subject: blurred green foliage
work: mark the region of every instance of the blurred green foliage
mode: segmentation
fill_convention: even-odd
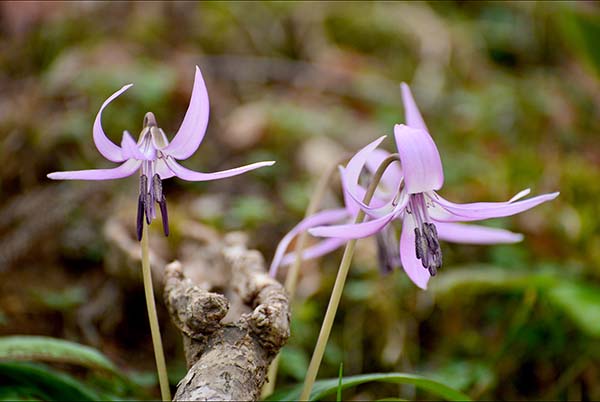
[[[331,380],[334,394],[341,360],[347,377],[376,372],[418,373],[458,389],[474,399],[600,399],[599,301],[600,287],[600,60],[600,11],[596,3],[524,2],[339,3],[335,2],[141,2],[24,3],[0,2],[0,161],[0,334],[46,334],[97,346],[146,390],[132,390],[139,399],[157,383],[149,373],[154,364],[145,320],[131,313],[143,310],[143,294],[102,268],[110,253],[101,229],[109,216],[135,214],[136,179],[104,183],[51,183],[44,177],[49,171],[111,166],[97,152],[91,140],[91,126],[100,104],[114,91],[130,81],[136,85],[107,109],[102,124],[115,142],[125,128],[136,135],[146,111],[152,110],[169,137],[176,131],[187,106],[195,64],[201,66],[212,103],[209,129],[200,150],[183,164],[191,168],[210,172],[260,160],[277,160],[276,166],[224,181],[204,183],[164,182],[176,235],[186,220],[177,216],[192,216],[221,230],[248,230],[252,243],[270,259],[278,241],[302,216],[317,177],[344,154],[388,133],[387,148],[393,149],[392,126],[403,119],[398,83],[409,82],[441,154],[445,172],[444,196],[454,201],[505,200],[528,186],[534,194],[560,190],[560,198],[518,216],[486,223],[526,234],[523,243],[487,247],[443,244],[444,266],[426,293],[416,289],[400,271],[382,279],[378,273],[373,243],[361,240],[320,375]],[[293,310],[291,340],[282,353],[279,387],[300,382],[318,333],[341,253],[334,253],[318,262],[305,264]],[[366,383],[344,392],[344,397],[426,399],[432,395],[410,385]],[[180,340],[164,315],[165,343],[172,367],[183,367]],[[54,369],[16,365],[14,370],[37,370],[39,381],[53,381]],[[7,397],[53,397],[25,392],[19,385]],[[338,188],[334,186],[323,207],[338,203]],[[76,379],[86,387],[98,380]]]
[[[43,400],[50,401],[73,400],[121,400],[136,393],[142,395],[136,385],[114,366],[112,362],[99,352],[91,347],[55,338],[32,336],[12,336],[8,337],[0,337],[0,400]],[[64,369],[68,365],[79,368],[84,367],[91,370],[84,375],[81,370],[71,370],[78,374],[78,378],[46,365],[30,362],[46,362],[62,365]]]

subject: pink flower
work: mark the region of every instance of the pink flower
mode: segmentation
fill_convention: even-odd
[[[156,217],[155,202],[160,206],[164,232],[168,235],[168,221],[165,197],[162,192],[162,180],[175,176],[188,181],[207,181],[225,178],[241,174],[261,167],[273,165],[274,161],[260,162],[228,170],[212,173],[203,173],[190,170],[179,164],[175,160],[185,160],[195,152],[204,138],[209,118],[209,100],[207,90],[199,68],[196,66],[195,78],[190,102],[182,124],[170,143],[163,130],[159,128],[153,114],[149,112],[144,118],[143,128],[137,143],[128,132],[124,131],[120,147],[113,143],[105,134],[101,124],[101,114],[108,104],[132,86],[132,84],[126,85],[109,97],[101,106],[93,125],[93,140],[99,152],[108,160],[122,164],[116,168],[58,172],[47,174],[50,179],[59,180],[104,180],[125,178],[140,170],[140,193],[138,205],[137,231],[138,239],[141,239],[143,219],[145,214],[148,224]]]
[[[514,215],[557,197],[557,192],[517,201],[529,193],[529,188],[520,192],[507,202],[483,202],[464,204],[453,203],[441,197],[437,192],[443,185],[444,177],[440,155],[415,103],[409,88],[406,84],[401,84],[407,123],[394,126],[395,139],[402,166],[402,173],[390,174],[383,180],[388,187],[397,189],[397,194],[382,206],[366,205],[361,202],[364,190],[357,182],[363,167],[376,151],[383,160],[382,150],[376,150],[383,137],[368,145],[356,154],[348,164],[343,177],[344,186],[351,196],[372,219],[364,223],[314,227],[308,230],[312,235],[346,240],[371,236],[385,230],[392,221],[399,219],[402,223],[399,252],[402,265],[406,273],[417,286],[425,289],[430,277],[436,274],[442,263],[442,256],[439,239],[460,243],[485,244],[518,242],[522,240],[522,235],[501,229],[458,223]]]

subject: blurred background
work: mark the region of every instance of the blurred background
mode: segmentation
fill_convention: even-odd
[[[517,2],[346,3],[342,2],[166,2],[1,2],[0,11],[0,335],[45,335],[95,347],[112,361],[125,382],[87,366],[43,366],[48,373],[60,372],[106,395],[146,398],[158,396],[141,282],[136,274],[120,272],[123,260],[108,223],[117,220],[134,231],[138,186],[136,177],[106,182],[53,182],[45,177],[51,171],[114,167],[98,153],[92,142],[92,122],[103,100],[127,82],[136,85],[104,111],[103,128],[118,143],[125,128],[136,137],[146,111],[153,111],[169,137],[177,130],[188,105],[195,64],[201,67],[212,104],[209,128],[201,148],[183,165],[201,171],[214,171],[262,160],[277,160],[276,166],[218,182],[190,183],[175,179],[164,182],[174,234],[165,241],[156,222],[151,230],[166,260],[179,256],[181,239],[191,225],[218,233],[243,229],[269,262],[279,239],[301,219],[317,179],[341,154],[354,151],[383,134],[392,134],[393,124],[404,121],[398,83],[410,85],[442,156],[446,179],[441,194],[454,202],[503,201],[530,186],[534,195],[560,190],[560,198],[514,217],[485,223],[526,234],[523,243],[483,247],[443,243],[444,265],[426,293],[414,287],[401,270],[381,278],[373,240],[361,240],[319,376],[336,377],[342,360],[345,375],[399,371],[422,374],[457,388],[477,399],[600,399],[600,71],[600,8],[597,3]],[[292,337],[283,352],[278,386],[302,382],[342,253],[338,252],[304,266],[293,310]],[[185,373],[181,342],[163,307],[159,306],[169,369],[174,385]],[[346,399],[402,398],[428,399],[427,393],[399,385],[365,385],[343,393]],[[339,204],[339,185],[334,184],[323,208]],[[23,397],[16,388],[0,387],[2,398]],[[391,137],[384,146],[393,150]]]

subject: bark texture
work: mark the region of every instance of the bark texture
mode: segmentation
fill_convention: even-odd
[[[183,335],[185,352],[189,372],[179,383],[174,399],[182,401],[229,400],[258,400],[269,365],[289,336],[289,306],[287,296],[282,286],[266,274],[263,258],[259,252],[245,248],[243,235],[231,234],[223,241],[215,242],[198,250],[189,262],[196,265],[194,280],[183,274],[185,263],[174,262],[168,265],[165,272],[165,286],[164,297],[171,318]]]

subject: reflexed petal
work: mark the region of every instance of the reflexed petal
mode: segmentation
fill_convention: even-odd
[[[294,237],[309,228],[325,224],[333,223],[349,217],[349,212],[345,209],[336,209],[332,210],[327,210],[317,213],[306,218],[299,223],[289,232],[284,236],[278,245],[271,264],[270,271],[269,269],[270,275],[274,277],[288,247]]]
[[[432,139],[427,132],[404,125],[395,125],[394,131],[396,142],[402,165],[406,189],[410,194],[430,191],[439,189],[443,184],[444,178],[441,160],[436,146]]]
[[[332,237],[344,239],[357,239],[370,236],[380,231],[396,217],[396,211],[385,216],[365,222],[340,225],[324,226],[316,227],[308,230],[313,236],[322,237]]]
[[[226,178],[234,176],[259,168],[273,165],[276,161],[269,161],[259,162],[232,169],[211,173],[203,173],[190,170],[182,166],[169,157],[166,159],[166,163],[170,170],[178,177],[187,181],[208,181]]]
[[[362,201],[366,192],[362,187],[358,187],[354,190],[358,190],[360,197],[359,199],[356,194],[344,190],[346,196],[352,198],[353,206],[358,205],[369,217],[378,218],[394,212],[395,211],[403,210],[408,203],[409,199],[408,195],[403,189],[397,194],[389,197],[389,201],[385,202],[374,197],[369,205],[367,205]],[[341,175],[343,187],[345,187],[343,174]]]
[[[402,82],[401,86],[402,96],[405,113],[406,125],[416,129],[419,129],[428,132],[428,130],[426,126],[419,110],[414,99],[411,91],[408,85]]]
[[[355,212],[357,211],[359,206],[363,205],[362,200],[366,191],[363,187],[359,185],[359,179],[362,171],[367,161],[371,154],[376,148],[385,138],[385,135],[376,140],[359,150],[348,162],[346,168],[340,168],[340,173],[342,180],[344,200],[346,207]],[[375,206],[382,206],[383,202],[375,199],[370,203]],[[356,203],[355,200],[361,200]]]
[[[165,153],[179,160],[186,159],[196,151],[202,141],[206,131],[209,117],[209,100],[207,90],[202,75],[197,65],[196,69],[192,93],[189,105],[180,128],[169,145],[164,149]]]
[[[386,202],[374,196],[373,196],[369,205],[368,205],[363,202],[366,192],[366,191],[362,186],[358,185],[352,186],[348,184],[348,180],[345,173],[345,168],[339,167],[342,186],[346,207],[355,215],[358,211],[359,208],[364,210],[370,217],[380,217],[392,212],[395,208],[394,204],[394,196],[393,194],[389,196],[390,200]],[[352,187],[354,192],[347,190]]]
[[[455,204],[439,196],[430,198],[444,209],[454,215],[456,221],[470,221],[509,216],[519,213],[534,207],[542,203],[555,199],[560,193],[556,192],[538,196],[524,200],[515,202],[484,202],[465,204]]]
[[[439,238],[447,241],[456,243],[479,244],[512,243],[522,241],[524,235],[506,230],[476,225],[471,225],[456,223],[435,222]]]
[[[348,162],[344,170],[347,185],[349,186],[347,191],[355,191],[358,186],[360,176],[367,160],[370,156],[371,152],[377,148],[385,138],[387,136],[382,136],[364,147],[355,154]]]
[[[122,140],[121,145],[121,149],[123,157],[127,159],[151,160],[155,158],[147,156],[139,150],[138,146],[134,139],[131,136],[128,131],[124,131]]]
[[[303,250],[302,255],[302,261],[304,261],[320,257],[333,251],[344,245],[348,241],[344,239],[332,238],[326,238],[326,239],[314,245]],[[295,261],[296,257],[296,252],[290,252],[284,256],[281,260],[280,266],[286,266],[291,264]]]
[[[410,279],[419,287],[425,290],[430,277],[429,271],[424,268],[420,260],[416,258],[415,239],[415,235],[414,230],[416,226],[413,219],[404,219],[403,222],[400,243],[400,255],[403,268]]]
[[[381,136],[358,151],[348,162],[345,168],[349,177],[350,178],[355,179],[358,183],[358,179],[366,162],[370,155],[381,143],[387,136]]]
[[[115,168],[111,169],[98,169],[74,171],[54,172],[47,175],[48,178],[55,180],[104,180],[124,178],[130,176],[138,170],[142,162],[132,159]]]
[[[383,174],[381,181],[388,191],[395,193],[398,189],[403,179],[401,167],[399,163],[391,163]],[[378,168],[385,159],[391,155],[389,152],[381,149],[374,149],[370,154],[366,161],[366,168],[373,174],[376,172]]]
[[[107,106],[111,102],[117,97],[130,88],[134,84],[130,84],[124,86],[108,98],[102,105],[95,119],[93,127],[93,140],[99,152],[107,159],[114,162],[121,162],[128,158],[123,156],[121,148],[112,142],[106,135],[103,130],[101,123],[101,116],[103,111]]]
[[[175,174],[167,165],[164,159],[160,158],[156,160],[155,168],[155,172],[160,175],[159,176],[162,180],[170,178],[174,176],[175,176]]]

